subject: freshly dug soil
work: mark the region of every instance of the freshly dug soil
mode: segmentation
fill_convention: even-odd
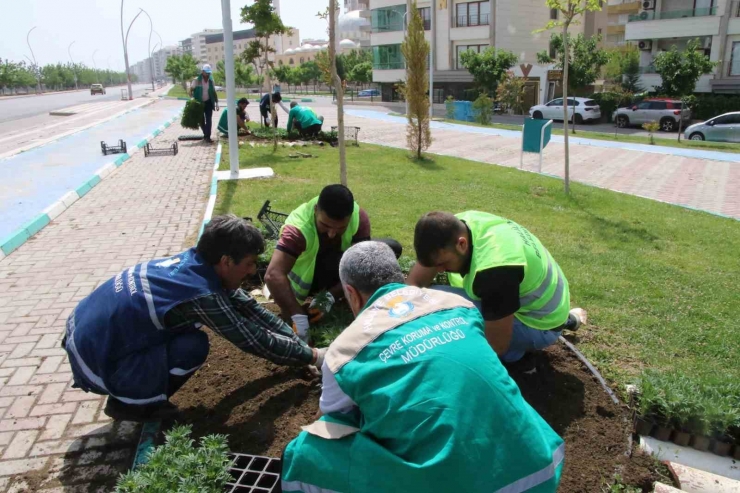
[[[566,441],[566,458],[559,493],[591,493],[600,491],[613,482],[615,473],[620,475],[622,484],[640,487],[645,491],[652,491],[652,483],[657,480],[668,482],[661,466],[655,461],[636,452],[630,457],[626,454],[631,423],[627,418],[627,410],[615,405],[593,377],[567,349],[559,344],[543,352],[531,355],[508,369],[519,386],[525,398]],[[320,393],[319,379],[312,379],[305,370],[278,366],[242,352],[220,337],[210,334],[211,350],[206,365],[171,399],[183,409],[185,422],[192,423],[194,437],[215,433],[229,434],[229,446],[233,452],[280,457],[284,448],[300,431],[300,427],[314,421]]]

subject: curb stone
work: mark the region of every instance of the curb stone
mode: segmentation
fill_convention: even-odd
[[[125,153],[96,171],[91,178],[86,181],[73,191],[67,193],[54,203],[44,209],[42,213],[5,238],[0,243],[0,260],[9,255],[56,218],[76,201],[85,195],[94,187],[131,157],[137,151],[162,132],[181,116],[179,112],[146,137],[129,153]],[[218,155],[220,159],[220,145]]]

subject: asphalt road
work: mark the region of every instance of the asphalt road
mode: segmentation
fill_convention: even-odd
[[[89,89],[67,92],[46,94],[37,96],[0,98],[0,123],[36,116],[42,114],[47,114],[51,111],[63,108],[93,102],[121,100],[121,88],[126,86],[114,86],[106,89],[106,94],[92,96]],[[132,88],[134,97],[139,96],[144,93],[147,89],[151,90],[151,85],[145,84],[134,84]]]

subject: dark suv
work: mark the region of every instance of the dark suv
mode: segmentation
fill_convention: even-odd
[[[617,126],[621,128],[625,128],[629,126],[640,126],[644,123],[651,122],[659,122],[661,130],[666,132],[677,131],[679,127],[679,118],[683,118],[683,127],[690,125],[691,113],[689,108],[682,108],[683,104],[680,100],[660,99],[648,99],[629,107],[619,108],[613,113],[613,119]]]

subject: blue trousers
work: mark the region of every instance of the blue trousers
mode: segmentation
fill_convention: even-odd
[[[499,356],[500,360],[507,363],[515,362],[522,358],[527,351],[541,350],[555,343],[561,335],[562,331],[547,330],[541,330],[530,327],[524,324],[518,319],[514,317],[512,337],[508,351],[504,354]],[[439,290],[456,294],[474,303],[477,308],[481,311],[481,302],[472,300],[468,296],[464,289],[443,285],[432,285],[431,289]]]
[[[103,378],[93,373],[71,352],[68,343],[66,348],[68,352],[76,388],[103,395],[109,395],[127,404],[144,405],[165,401],[177,391],[205,362],[210,348],[207,334],[199,330],[195,330],[173,335],[167,342],[127,356],[116,362],[114,371]]]

